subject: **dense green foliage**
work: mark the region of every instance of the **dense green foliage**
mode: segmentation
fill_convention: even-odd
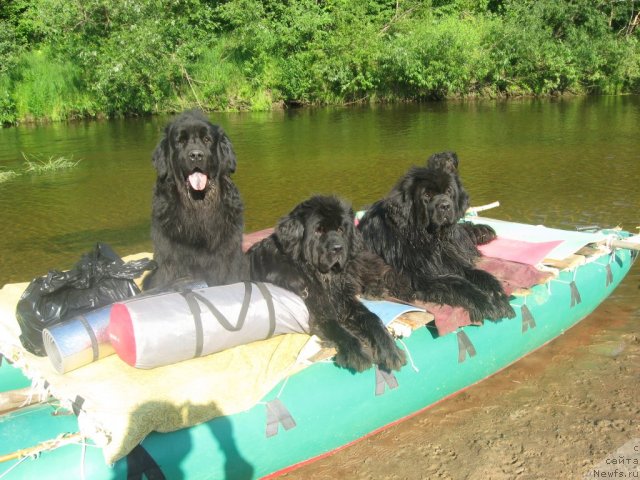
[[[4,0],[0,5],[0,123],[34,119],[56,120],[84,116],[135,114],[175,111],[196,105],[206,110],[266,110],[282,104],[345,104],[353,102],[396,101],[469,96],[533,95],[638,92],[640,88],[640,3],[633,0],[137,0]]]

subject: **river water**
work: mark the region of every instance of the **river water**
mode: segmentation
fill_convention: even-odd
[[[211,121],[224,126],[239,158],[235,179],[245,203],[245,228],[247,232],[271,226],[301,200],[314,193],[336,193],[350,200],[357,209],[381,197],[410,165],[423,163],[432,152],[454,149],[460,157],[462,178],[474,206],[497,201],[502,205],[485,216],[570,229],[584,225],[617,226],[633,231],[640,223],[640,96],[531,100],[452,102],[366,107],[307,109],[264,113],[210,114]],[[155,174],[149,159],[169,117],[156,117],[18,127],[0,130],[0,171],[12,170],[22,174],[0,185],[0,284],[28,280],[53,268],[67,269],[98,240],[108,243],[121,255],[152,250],[149,236],[151,195]],[[562,341],[568,358],[596,349],[599,339],[633,338],[638,333],[640,266],[636,264],[627,278],[606,303]],[[352,459],[326,459],[314,476],[334,474],[338,462],[355,464],[354,470],[341,471],[343,475],[367,477],[359,462],[387,446],[383,443],[346,449]],[[71,157],[81,162],[74,169],[41,175],[25,174],[23,155]],[[637,401],[640,374],[637,350],[628,347],[623,367],[636,379],[630,383],[633,425],[624,431],[639,438]],[[440,455],[431,451],[409,459],[413,472],[397,478],[431,478],[422,471]],[[440,463],[440,478],[475,478],[478,469]],[[532,479],[560,473],[549,470],[549,462],[528,463]],[[518,389],[500,382],[509,372],[490,379],[494,389],[516,395]],[[411,442],[419,441],[422,427],[411,424],[400,429]],[[583,458],[567,452],[564,467],[574,474]],[[370,460],[372,479],[389,460]],[[442,428],[431,410],[418,421]],[[551,347],[536,353],[542,365],[552,360]],[[498,468],[479,478],[513,478]],[[613,446],[621,438],[608,436],[597,452]],[[475,391],[480,403],[492,394],[481,385]],[[490,458],[491,445],[474,447],[482,458]],[[598,367],[613,380],[616,373],[594,359]],[[601,388],[598,398],[605,404],[611,396]],[[488,416],[487,424],[496,424],[504,415]],[[462,455],[453,442],[454,460]],[[570,390],[572,382],[558,382]],[[383,478],[396,478],[393,471]]]

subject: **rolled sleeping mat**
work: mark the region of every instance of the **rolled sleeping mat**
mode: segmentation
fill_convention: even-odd
[[[139,368],[149,369],[221,351],[236,346],[286,333],[309,333],[309,314],[303,300],[294,293],[271,284],[245,282],[228,285],[203,288],[134,298],[114,304],[112,308],[109,329],[110,341],[119,357],[130,365]]]
[[[62,374],[96,361],[101,358],[111,355],[115,352],[109,341],[109,335],[108,330],[112,305],[108,305],[44,329],[42,334],[44,346],[49,359],[56,370]]]

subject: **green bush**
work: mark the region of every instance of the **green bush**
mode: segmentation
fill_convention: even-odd
[[[45,49],[40,51],[31,51],[24,54],[21,58],[14,74],[12,93],[15,104],[15,113],[18,119],[40,119],[57,121],[80,117],[91,116],[95,113],[95,107],[81,80],[81,73],[79,68],[71,62],[65,62],[53,59],[49,51]]]
[[[11,96],[10,90],[12,83],[7,75],[0,75],[0,126],[14,124],[17,120],[17,116],[16,105],[12,95]]]
[[[169,112],[198,107],[208,110],[268,110],[276,104],[332,104],[488,95],[551,95],[567,93],[615,93],[640,91],[640,46],[635,2],[614,0],[370,0],[192,0],[123,2],[116,0],[5,0],[0,7],[0,123],[42,119],[56,120],[104,114],[109,116]]]
[[[441,19],[432,17],[419,21],[406,22],[396,29],[385,53],[383,67],[389,91],[396,88],[401,96],[411,98],[445,98],[450,96],[475,94],[483,90],[489,69],[484,41],[488,26],[491,22],[485,19],[459,19],[448,17]]]

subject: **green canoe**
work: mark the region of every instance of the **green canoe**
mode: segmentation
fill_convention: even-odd
[[[70,412],[60,413],[52,401],[13,409],[0,415],[0,475],[1,479],[38,478],[132,479],[136,478],[245,479],[274,476],[328,454],[388,426],[414,415],[499,371],[562,334],[589,314],[609,296],[629,271],[638,253],[632,243],[629,248],[615,248],[616,242],[629,240],[626,232],[600,231],[586,247],[577,244],[571,258],[565,262],[552,261],[554,274],[552,279],[513,296],[512,304],[517,314],[516,318],[477,326],[465,326],[441,337],[432,324],[414,330],[401,347],[409,351],[412,362],[398,372],[387,374],[373,369],[355,375],[326,361],[314,363],[284,380],[259,403],[245,411],[170,433],[151,433],[128,455],[112,465],[107,465],[99,448],[78,438],[77,418]],[[0,368],[0,398],[28,385],[28,380],[4,359]],[[500,221],[497,230],[518,227]]]

